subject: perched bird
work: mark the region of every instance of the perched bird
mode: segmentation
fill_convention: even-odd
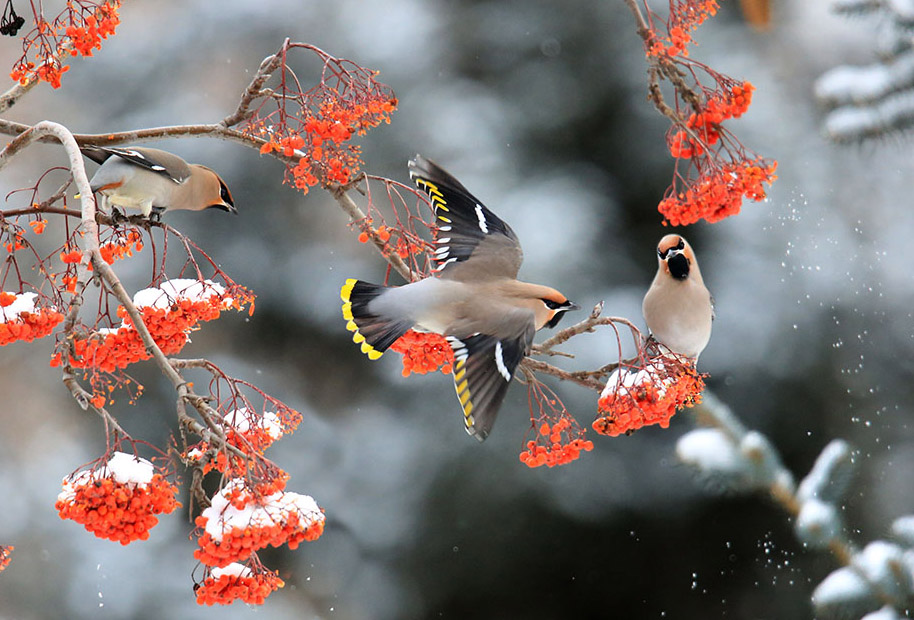
[[[101,164],[89,183],[93,191],[100,194],[106,202],[119,209],[133,208],[138,209],[148,218],[151,213],[156,220],[166,211],[179,209],[196,211],[211,208],[218,208],[232,213],[236,213],[231,193],[223,180],[213,170],[201,165],[188,163],[176,155],[159,149],[140,147],[125,148],[88,146],[81,149],[85,156]]]
[[[709,341],[714,316],[713,299],[704,284],[694,252],[685,239],[679,235],[669,234],[662,238],[657,247],[658,261],[658,271],[643,301],[643,314],[653,338],[674,352],[696,360]]]
[[[579,308],[557,290],[546,286],[522,282],[516,279],[523,257],[521,246],[513,230],[487,208],[456,179],[434,163],[417,155],[409,164],[409,173],[419,189],[428,194],[435,210],[437,229],[434,257],[436,275],[400,287],[386,287],[352,279],[347,280],[341,291],[343,315],[354,340],[371,359],[376,359],[410,328],[444,335],[454,353],[453,379],[468,433],[482,442],[490,432],[516,367],[530,350],[535,331],[546,326],[555,327],[565,312]]]

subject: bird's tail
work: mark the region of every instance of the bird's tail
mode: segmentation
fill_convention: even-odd
[[[372,313],[369,309],[370,302],[385,292],[389,288],[355,279],[347,279],[341,290],[342,314],[347,323],[347,329],[353,332],[353,342],[361,344],[361,351],[374,361],[401,336],[412,327],[412,322],[402,318],[392,318]]]

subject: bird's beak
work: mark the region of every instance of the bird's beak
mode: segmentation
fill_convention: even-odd
[[[573,311],[581,309],[581,308],[578,304],[571,302],[569,302],[569,304],[566,309],[568,311]]]
[[[232,205],[227,203],[221,202],[223,203],[217,203],[210,206],[210,208],[215,208],[237,215],[237,209]]]

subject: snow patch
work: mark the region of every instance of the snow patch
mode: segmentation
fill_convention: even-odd
[[[827,502],[836,502],[842,499],[848,487],[854,468],[853,454],[850,445],[844,440],[833,440],[822,451],[810,472],[803,480],[798,488],[797,497],[800,502],[806,502],[812,499],[820,499]]]
[[[0,308],[0,314],[4,323],[5,322],[18,319],[20,314],[25,313],[35,313],[36,308],[35,301],[37,294],[33,293],[22,293],[15,296],[15,300],[10,304]]]
[[[690,431],[677,440],[676,453],[680,460],[695,467],[704,472],[711,473],[742,473],[745,469],[743,460],[736,447],[728,435],[719,429],[707,428]]]
[[[216,567],[211,570],[211,576],[217,580],[222,576],[241,577],[249,577],[252,575],[252,571],[247,567],[239,563],[232,563],[222,568]]]
[[[298,513],[300,527],[307,527],[312,523],[323,520],[323,515],[314,499],[310,496],[289,492],[279,492],[264,498],[259,502],[250,501],[242,508],[238,508],[230,502],[232,490],[237,489],[246,494],[244,480],[234,479],[221,492],[213,497],[211,506],[200,514],[207,519],[205,530],[216,541],[221,541],[224,533],[229,532],[234,528],[267,528],[282,524],[290,514]]]
[[[83,470],[63,480],[63,489],[58,496],[58,500],[68,502],[73,501],[77,489],[95,480],[110,478],[120,484],[144,487],[151,482],[154,474],[154,466],[150,461],[133,455],[116,451],[105,465],[95,470]]]
[[[149,307],[167,309],[178,299],[188,300],[192,302],[206,301],[214,296],[223,297],[226,291],[221,285],[210,280],[201,281],[190,279],[173,279],[164,282],[158,287],[147,288],[139,291],[134,295],[133,302],[138,308]]]
[[[891,533],[893,537],[907,547],[914,548],[914,515],[906,515],[895,519],[891,526]]]
[[[600,397],[604,398],[613,394],[625,395],[633,388],[648,383],[655,383],[658,390],[658,397],[662,398],[665,393],[667,382],[656,383],[655,378],[664,376],[664,366],[661,362],[657,361],[639,370],[635,371],[625,367],[620,367],[614,370],[609,376]]]
[[[862,617],[861,620],[901,620],[901,617],[891,606],[887,605],[878,610],[870,613]]]
[[[838,607],[851,603],[857,603],[873,597],[873,593],[868,583],[852,569],[847,567],[843,567],[830,573],[815,589],[812,596],[813,601],[816,607]]]
[[[890,596],[903,600],[911,588],[912,576],[905,570],[906,566],[903,560],[903,550],[897,545],[882,540],[878,540],[869,544],[858,554],[853,559],[854,566],[865,575],[868,580],[873,583]]]
[[[803,542],[817,548],[823,547],[839,532],[841,525],[837,510],[834,505],[815,499],[809,499],[803,503],[795,523],[795,528],[798,538]]]
[[[230,427],[243,434],[251,430],[263,430],[274,440],[279,439],[283,434],[282,424],[277,414],[271,411],[265,411],[262,416],[258,413],[247,408],[243,407],[232,411],[226,414],[223,419],[226,426]]]

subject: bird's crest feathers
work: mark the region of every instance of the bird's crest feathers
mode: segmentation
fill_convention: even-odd
[[[676,234],[669,234],[664,236],[658,244],[657,248],[658,256],[661,260],[665,259],[669,256],[671,252],[682,252],[691,254],[691,249],[686,242],[684,238]]]

